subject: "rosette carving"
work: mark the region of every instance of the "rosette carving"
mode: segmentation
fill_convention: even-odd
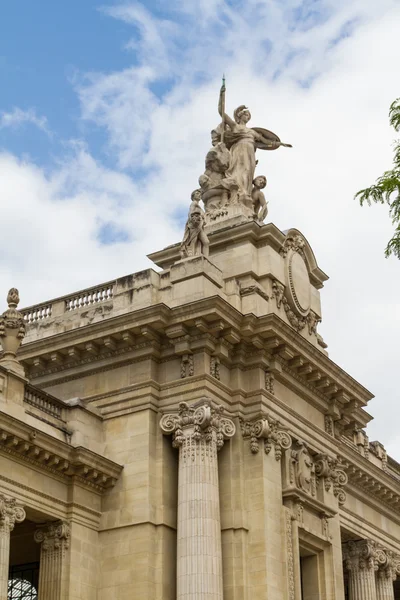
[[[261,418],[254,421],[247,421],[241,420],[241,427],[243,438],[250,438],[250,449],[253,454],[259,453],[259,443],[262,438],[264,441],[264,450],[267,455],[274,447],[276,460],[280,460],[282,455],[283,450],[290,448],[292,441],[290,435],[282,427],[280,422],[266,415]]]
[[[164,434],[173,434],[173,446],[178,447],[182,446],[186,435],[190,435],[194,441],[204,439],[207,443],[216,440],[217,449],[222,448],[225,439],[231,438],[235,433],[236,429],[232,420],[222,416],[224,409],[220,406],[214,406],[210,399],[204,399],[190,406],[185,402],[180,403],[177,413],[170,413],[163,415],[160,421],[160,427]]]
[[[6,528],[10,532],[14,529],[15,523],[18,523],[24,521],[26,514],[24,508],[18,503],[16,499],[7,497],[0,493],[0,528]]]

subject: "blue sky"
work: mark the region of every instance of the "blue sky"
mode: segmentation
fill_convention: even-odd
[[[95,153],[105,139],[95,140],[101,133],[83,127],[80,121],[80,101],[74,90],[73,83],[78,74],[97,70],[107,72],[127,67],[132,62],[129,53],[122,50],[123,40],[128,40],[132,33],[132,28],[127,24],[107,17],[99,8],[99,3],[92,0],[71,0],[67,3],[60,4],[51,0],[42,0],[40,4],[26,0],[14,0],[3,5],[0,23],[0,82],[2,111],[9,112],[16,106],[26,111],[33,106],[38,114],[46,116],[49,128],[54,135],[48,136],[33,125],[12,130],[0,131],[0,145],[18,153],[28,153],[44,166],[62,151],[62,142],[69,139],[84,136],[89,139]]]
[[[197,187],[210,141],[210,130],[218,124],[217,101],[223,71],[227,79],[227,113],[243,103],[251,107],[252,125],[266,127],[294,146],[291,151],[259,152],[257,172],[268,177],[269,219],[283,230],[296,226],[308,238],[321,268],[331,276],[322,294],[323,321],[319,329],[329,345],[330,356],[377,395],[370,409],[378,417],[371,427],[371,437],[384,437],[400,459],[400,440],[395,423],[387,425],[386,415],[397,408],[397,343],[400,333],[398,261],[382,256],[393,227],[384,207],[361,209],[353,199],[355,192],[373,182],[391,163],[392,133],[387,120],[388,106],[399,95],[398,64],[398,30],[400,3],[396,0],[177,0],[151,2],[74,0],[64,3],[47,0],[11,0],[0,7],[0,199],[2,206],[0,225],[0,300],[13,285],[20,289],[21,303],[26,306],[152,266],[146,254],[181,240],[191,192]],[[373,347],[374,363],[362,352]]]

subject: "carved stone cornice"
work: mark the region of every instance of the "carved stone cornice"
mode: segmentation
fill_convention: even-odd
[[[46,553],[49,552],[54,552],[58,551],[62,553],[69,548],[70,534],[70,525],[68,521],[61,520],[56,522],[47,524],[45,527],[41,527],[34,532],[34,541],[41,544],[41,550]]]
[[[16,499],[8,497],[0,493],[0,532],[10,533],[14,529],[15,523],[20,523],[25,519],[26,515],[25,511],[23,507]]]
[[[246,421],[240,418],[240,424],[243,437],[250,439],[250,449],[253,454],[259,453],[260,440],[264,440],[264,451],[268,455],[273,447],[276,460],[280,460],[282,455],[283,450],[291,448],[292,440],[288,432],[281,426],[280,422],[267,415],[263,415],[256,420]]]
[[[217,450],[220,450],[224,444],[224,440],[232,437],[235,433],[236,429],[232,420],[223,416],[224,408],[213,404],[209,398],[204,398],[192,405],[182,402],[179,404],[179,408],[176,412],[163,415],[160,422],[160,427],[164,434],[173,434],[173,446],[177,448],[182,445],[186,436],[190,435],[192,440],[210,442],[215,441]]]
[[[342,446],[339,455],[340,461],[344,464],[348,478],[348,484],[363,497],[363,501],[374,504],[378,503],[383,509],[383,506],[388,507],[390,512],[400,514],[400,495],[397,481],[385,471],[372,463],[358,453],[356,449],[347,448],[346,446]]]
[[[78,482],[101,493],[107,489],[114,486],[123,468],[114,462],[83,447],[75,447],[43,432],[39,431],[7,414],[0,412],[0,452],[10,455],[29,465],[34,465],[42,470],[55,474],[64,479]]]

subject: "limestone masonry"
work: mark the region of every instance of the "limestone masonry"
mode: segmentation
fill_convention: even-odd
[[[249,113],[244,105],[235,110],[235,120],[225,114],[225,89],[223,85],[219,106],[222,122],[212,133],[213,146],[206,156],[206,168],[192,197],[182,242],[149,255],[156,267],[20,310],[18,290],[10,290],[7,309],[0,318],[0,504],[0,600],[365,600],[400,599],[400,465],[389,457],[382,443],[369,441],[365,428],[372,417],[365,411],[372,394],[328,358],[327,345],[318,332],[321,314],[320,291],[328,277],[319,267],[309,242],[297,228],[284,231],[262,221],[267,213],[266,178],[255,174],[255,150],[275,149],[284,144],[268,130],[248,127]]]

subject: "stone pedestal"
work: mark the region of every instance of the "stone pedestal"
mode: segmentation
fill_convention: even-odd
[[[0,599],[6,599],[8,591],[9,567],[10,539],[11,530],[13,530],[16,522],[22,522],[25,518],[25,510],[19,505],[15,499],[6,497],[0,493]]]
[[[349,580],[349,600],[377,600],[376,584],[375,580],[376,564],[376,550],[374,542],[367,540],[355,541],[351,541],[346,543],[343,548],[345,563],[349,573],[348,582]]]
[[[65,570],[67,559],[67,551],[69,547],[70,527],[68,523],[64,521],[58,521],[36,531],[34,537],[36,542],[41,544],[40,566],[39,577],[39,589],[38,600],[60,600],[66,598],[65,583],[66,579],[65,574]]]
[[[222,557],[217,452],[223,446],[224,439],[234,436],[235,426],[231,420],[222,416],[222,407],[213,407],[207,398],[191,406],[181,402],[178,413],[164,415],[160,424],[163,433],[174,435],[173,445],[179,448],[178,509],[177,552],[177,600],[223,600]]]
[[[178,261],[171,267],[170,274],[170,281],[172,285],[172,298],[173,304],[182,304],[199,300],[208,297],[218,295],[223,295],[222,290],[223,284],[222,271],[203,255],[199,255]]]

